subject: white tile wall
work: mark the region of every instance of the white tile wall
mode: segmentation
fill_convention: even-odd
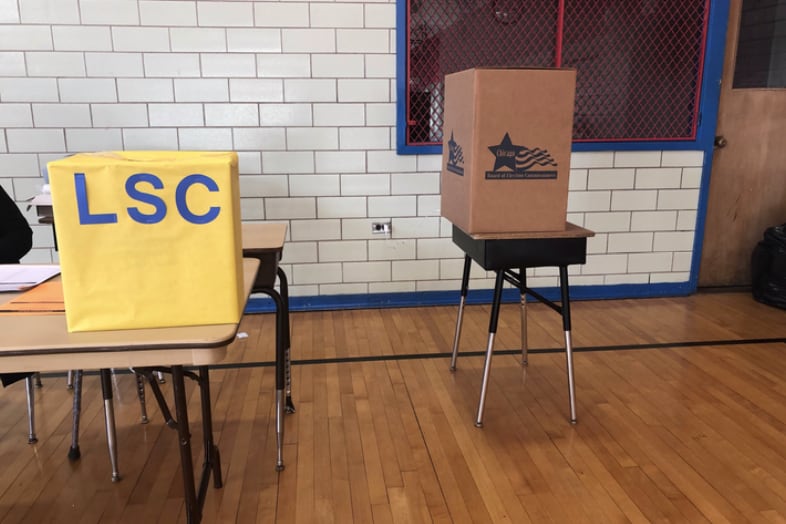
[[[40,169],[47,161],[77,150],[114,149],[235,149],[240,155],[241,212],[244,219],[286,221],[290,227],[283,263],[290,277],[292,295],[405,292],[458,289],[463,256],[450,240],[451,224],[439,216],[440,155],[400,155],[396,153],[396,4],[388,1],[114,0],[0,0],[0,182],[13,189],[18,199],[30,197],[41,188]],[[588,243],[588,264],[571,269],[573,285],[600,285],[686,282],[690,270],[704,157],[702,151],[603,151],[572,153],[568,219],[598,232]],[[56,260],[50,228],[36,226],[35,248],[26,260]],[[556,274],[550,267],[531,272],[530,285],[556,286]],[[471,287],[491,287],[491,275],[475,266]],[[392,221],[392,236],[372,235],[372,221]]]

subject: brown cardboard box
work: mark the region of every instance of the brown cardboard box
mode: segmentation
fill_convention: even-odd
[[[450,74],[445,76],[444,141],[441,182],[441,214],[467,233],[502,233],[565,230],[576,77],[575,69],[526,69],[478,68]]]

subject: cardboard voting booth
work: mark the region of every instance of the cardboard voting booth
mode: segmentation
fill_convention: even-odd
[[[74,155],[48,164],[56,232],[59,250],[68,331],[146,328],[231,323],[239,322],[244,305],[237,154],[233,152],[124,151]]]
[[[504,68],[474,68],[445,76],[444,139],[441,181],[441,214],[468,234],[485,234],[565,230],[576,77],[576,71],[571,69]]]

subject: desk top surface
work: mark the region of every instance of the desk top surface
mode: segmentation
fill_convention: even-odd
[[[512,233],[480,233],[468,235],[475,240],[495,240],[518,239],[564,238],[581,238],[592,237],[595,235],[594,231],[589,230],[566,221],[566,226],[565,230],[559,231],[514,232]]]
[[[116,330],[68,333],[64,313],[40,315],[0,315],[0,372],[45,371],[163,365],[204,365],[218,362],[224,358],[227,345],[234,340],[239,324],[223,324],[150,329]],[[243,259],[245,295],[249,294],[260,262],[255,259]],[[3,293],[0,297],[0,303],[5,303],[18,295],[14,293]]]
[[[285,223],[267,223],[259,222],[255,223],[241,222],[242,234],[242,247],[244,252],[255,251],[279,251],[283,249],[286,236],[287,226]]]

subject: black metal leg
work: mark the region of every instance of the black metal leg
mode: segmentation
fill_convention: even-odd
[[[32,444],[37,442],[37,438],[35,428],[35,405],[34,382],[33,376],[27,376],[25,379],[27,401],[28,421],[29,430],[28,435],[28,443]]]
[[[569,397],[570,423],[577,423],[575,396],[575,388],[573,358],[571,334],[571,321],[568,272],[567,266],[559,266],[560,277],[561,299],[561,309],[565,339]]]
[[[76,370],[71,373],[73,393],[73,404],[72,415],[73,419],[72,426],[72,442],[68,453],[68,457],[70,461],[78,460],[81,455],[79,444],[79,429],[81,410],[81,396],[83,377],[83,370]]]
[[[134,373],[136,381],[138,398],[140,403],[141,419],[141,424],[147,424],[149,421],[147,414],[146,407],[146,403],[144,383],[144,377],[138,373]]]
[[[199,378],[202,418],[203,431],[204,463],[204,468],[202,482],[200,487],[199,500],[204,500],[210,470],[212,470],[214,481],[214,487],[217,489],[222,487],[223,483],[221,469],[219,448],[215,445],[213,438],[213,434],[211,400],[209,378],[209,370],[207,366],[199,366]]]
[[[494,340],[497,328],[504,276],[504,270],[497,270],[496,277],[493,301],[489,326],[489,334],[480,397],[475,425],[482,428],[482,421],[490,373],[491,364],[493,353]]]
[[[469,255],[465,255],[460,294],[460,301],[457,316],[450,367],[450,371],[455,371],[461,334],[463,315],[466,299],[468,289],[468,285],[471,267],[471,259]]]
[[[201,521],[201,509],[197,501],[190,438],[183,366],[172,366],[172,383],[175,406],[183,482],[187,522],[192,523],[197,523]]]
[[[116,432],[114,412],[112,387],[111,378],[111,369],[100,369],[100,376],[104,403],[105,421],[105,425],[110,461],[112,469],[112,482],[118,482],[121,478],[118,468],[118,454],[116,438]]]
[[[520,324],[521,328],[520,330],[521,336],[522,354],[521,363],[524,367],[528,365],[528,351],[527,308],[526,291],[527,287],[526,280],[526,267],[520,267],[519,281],[520,285],[519,289],[520,293],[520,315],[521,319]]]
[[[291,347],[290,336],[289,307],[288,281],[285,272],[278,266],[277,271],[279,282],[280,292],[283,304],[283,313],[284,337],[283,342],[285,349],[285,368],[286,390],[286,404],[285,409],[286,413],[295,413],[296,409],[292,400],[291,377]]]
[[[275,362],[276,384],[275,400],[277,453],[276,470],[281,472],[284,468],[283,453],[284,423],[286,376],[286,361],[285,332],[289,328],[286,324],[286,308],[282,296],[274,289],[270,287],[254,289],[269,295],[274,301],[276,305],[276,357]]]

